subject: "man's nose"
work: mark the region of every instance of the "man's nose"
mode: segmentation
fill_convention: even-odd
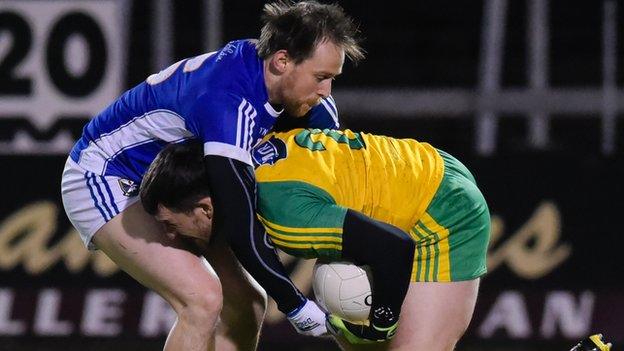
[[[331,89],[332,81],[331,79],[328,79],[324,80],[320,83],[319,88],[317,92],[318,95],[324,98],[327,98],[331,93]]]

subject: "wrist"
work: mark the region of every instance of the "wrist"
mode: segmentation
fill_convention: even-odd
[[[327,331],[326,326],[326,314],[318,307],[314,301],[306,299],[299,308],[296,309],[287,314],[287,319],[296,329],[301,334],[313,336],[318,336],[326,334]]]
[[[305,306],[308,302],[310,300],[303,298],[305,299],[302,299],[297,307],[286,314],[287,317],[290,318],[298,314]]]

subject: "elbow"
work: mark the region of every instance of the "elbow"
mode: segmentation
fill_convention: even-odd
[[[405,257],[413,257],[416,247],[416,242],[406,233],[400,233],[403,235],[397,236],[395,242],[395,249],[398,255],[396,256]]]
[[[403,239],[402,240],[403,244],[408,250],[413,252],[416,248],[416,243],[414,239],[408,235],[405,235]]]

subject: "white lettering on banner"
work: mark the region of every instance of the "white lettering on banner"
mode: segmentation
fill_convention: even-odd
[[[580,294],[579,302],[576,304],[576,298],[573,293],[566,291],[554,291],[546,293],[539,331],[539,337],[549,339],[561,336],[571,339],[576,339],[590,334],[594,311],[594,304],[595,298],[594,293],[587,291]],[[527,338],[533,336],[533,329],[528,314],[527,307],[524,296],[518,291],[507,291],[500,294],[483,321],[479,326],[477,332],[478,336],[482,338],[488,338],[501,329],[506,335],[512,338]]]
[[[29,1],[3,0],[0,4],[0,11],[11,18],[0,34],[0,50],[6,54],[0,57],[0,65],[5,65],[5,72],[0,78],[0,119],[23,117],[40,131],[46,131],[56,123],[60,117],[82,118],[94,116],[122,93],[126,58],[126,19],[123,15],[128,5],[126,0],[85,0],[61,1],[33,0]],[[0,153],[65,153],[72,144],[57,136],[67,135],[67,131],[61,130],[47,141],[37,141],[28,134],[11,133],[13,139],[0,141]],[[21,59],[14,63],[4,61],[10,54]],[[44,150],[43,144],[54,151]]]
[[[491,337],[497,330],[504,329],[511,338],[526,338],[531,336],[531,327],[524,298],[519,292],[513,291],[508,291],[499,295],[497,300],[478,330],[478,335],[483,338]]]
[[[175,322],[176,318],[176,313],[167,302],[154,292],[147,292],[144,299],[143,309],[139,325],[139,333],[145,337],[154,337],[167,334]]]
[[[557,291],[549,294],[545,302],[544,311],[541,327],[541,334],[548,339],[556,335],[558,326],[562,335],[568,338],[579,338],[589,334],[591,325],[595,298],[593,293],[586,291],[581,294],[578,305],[575,302],[575,297],[572,293],[565,291]]]
[[[121,321],[126,312],[122,307],[127,298],[127,293],[121,289],[90,289],[85,291],[85,301],[67,301],[63,294],[62,290],[49,288],[40,290],[36,301],[26,305],[31,306],[31,310],[24,311],[20,308],[21,312],[32,317],[32,334],[36,336],[64,336],[80,334],[84,336],[99,337],[114,337],[120,334],[123,327]],[[166,336],[176,320],[176,314],[166,301],[154,292],[147,291],[144,296],[141,317],[137,320],[138,326],[138,334],[144,337],[159,337]],[[24,336],[29,334],[31,320],[27,317],[24,321],[14,316],[16,290],[3,287],[0,291],[0,336]],[[82,321],[75,319],[63,320],[59,317],[63,314],[63,307],[71,309],[82,307]],[[81,323],[80,331],[75,327]],[[136,330],[134,324],[131,329]]]
[[[26,330],[26,325],[24,321],[14,320],[11,319],[12,309],[14,302],[14,292],[9,289],[0,289],[0,335],[6,335],[11,336],[24,334]]]
[[[33,325],[33,330],[35,334],[46,336],[65,336],[71,334],[73,331],[74,327],[70,321],[65,321],[59,320],[59,314],[61,306],[62,292],[57,289],[45,289],[39,294]]]
[[[0,288],[0,336],[57,336],[80,335],[90,337],[116,337],[127,327],[126,333],[135,334],[147,338],[161,337],[166,336],[176,320],[176,314],[166,301],[154,292],[146,291],[143,296],[140,316],[130,316],[127,301],[137,301],[141,298],[121,289],[86,289],[84,299],[80,301],[70,300],[64,295],[62,290],[49,288],[40,290],[37,299],[31,303],[25,299],[33,295],[29,292],[20,296],[19,308],[16,300],[17,290],[9,288]],[[546,339],[567,338],[572,340],[581,338],[590,334],[594,315],[595,292],[587,291],[577,294],[567,291],[553,291],[527,297],[517,290],[502,291],[491,306],[482,306],[486,302],[481,302],[484,318],[476,321],[475,336],[486,339],[502,334],[511,339],[541,338]],[[67,312],[82,307],[82,317],[75,314],[66,320],[61,319]],[[122,325],[122,320],[133,320],[130,325]],[[543,308],[535,308],[538,301],[543,301]],[[532,312],[540,315],[530,315],[528,305],[533,307]],[[31,310],[24,310],[25,305]]]
[[[96,289],[89,292],[86,297],[85,306],[83,311],[82,330],[86,336],[116,336],[121,332],[122,326],[119,320],[124,313],[120,306],[125,300],[126,296],[125,292],[119,289]]]

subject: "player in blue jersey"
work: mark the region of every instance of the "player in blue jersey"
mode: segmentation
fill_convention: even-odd
[[[281,111],[312,127],[337,127],[337,111],[330,95],[332,80],[341,73],[345,55],[355,62],[364,56],[356,38],[357,28],[338,5],[324,5],[311,1],[294,4],[281,2],[265,5],[261,34],[259,40],[241,40],[230,42],[218,51],[179,61],[125,93],[91,121],[72,150],[63,173],[62,194],[65,210],[88,248],[101,250],[119,266],[142,284],[160,294],[175,310],[177,318],[165,345],[165,350],[255,349],[266,302],[265,294],[247,278],[238,261],[276,301],[298,332],[309,335],[325,334],[325,315],[313,302],[306,299],[288,278],[272,247],[266,244],[264,229],[255,216],[255,182],[250,154],[251,149],[281,118]],[[215,207],[201,208],[215,223],[210,245],[198,254],[193,243],[173,234],[177,228],[157,223],[141,204],[137,195],[144,173],[159,151],[168,144],[184,142],[190,138],[202,142],[208,184]],[[202,256],[207,256],[214,272]],[[183,213],[188,208],[175,208]]]

